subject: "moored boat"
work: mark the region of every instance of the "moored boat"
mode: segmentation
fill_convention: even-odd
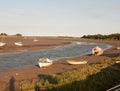
[[[97,46],[92,49],[92,54],[96,56],[102,55],[103,53],[102,47],[101,49],[99,46]]]
[[[6,43],[2,42],[0,42],[0,47],[2,47],[6,45]]]
[[[7,43],[3,42],[3,37],[5,36],[1,36],[0,47],[4,47],[6,44]]]
[[[88,62],[86,61],[79,61],[67,60],[67,63],[70,64],[74,65],[75,64],[86,64]]]
[[[17,46],[23,46],[23,43],[21,42],[15,42],[14,44]]]
[[[82,44],[80,42],[76,42],[76,44]]]
[[[117,47],[117,50],[120,50],[120,47]]]
[[[40,40],[35,39],[32,41],[36,42]]]
[[[38,65],[40,68],[49,66],[53,64],[53,60],[51,60],[47,58],[40,58],[38,62]]]

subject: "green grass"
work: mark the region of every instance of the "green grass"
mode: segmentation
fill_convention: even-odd
[[[21,87],[22,91],[42,91],[40,90],[49,91],[105,91],[105,90],[110,88],[115,85],[120,84],[120,71],[118,70],[113,70],[106,68],[111,65],[116,65],[115,62],[116,60],[120,60],[120,57],[118,57],[110,60],[108,60],[102,61],[101,63],[97,64],[90,65],[84,68],[68,72],[64,73],[60,75],[57,75],[49,76],[41,81],[35,82],[34,81],[30,83],[31,82],[25,82],[21,84]],[[120,64],[116,64],[119,65],[120,65]]]

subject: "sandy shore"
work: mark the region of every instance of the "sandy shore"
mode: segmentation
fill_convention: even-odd
[[[67,59],[62,59],[58,61],[53,63],[54,64],[50,66],[45,68],[40,68],[37,66],[29,66],[6,71],[4,72],[0,72],[0,88],[4,89],[8,86],[10,79],[12,76],[14,77],[16,82],[25,81],[23,80],[30,79],[39,79],[47,75],[52,75],[61,74],[61,73],[77,69],[81,68],[94,63],[98,63],[102,60],[110,59],[116,57],[120,55],[120,50],[114,49],[118,46],[120,46],[120,45],[119,41],[97,40],[90,40],[75,38],[57,38],[52,37],[48,38],[38,38],[39,40],[39,42],[34,43],[33,41],[31,44],[31,40],[33,40],[33,38],[25,39],[24,41],[24,38],[6,38],[6,42],[9,43],[5,48],[0,48],[0,53],[5,53],[10,52],[8,53],[19,51],[22,49],[23,50],[31,51],[34,50],[39,50],[53,47],[55,46],[67,44],[74,40],[75,41],[93,42],[105,43],[113,45],[113,47],[107,50],[105,50],[103,55],[101,56],[94,56],[90,54],[91,55],[86,55],[73,58],[69,58],[70,60],[74,60],[79,61],[82,59],[86,59],[84,60],[88,61],[88,64],[82,65],[71,65],[67,64],[66,60],[69,60]],[[16,41],[23,41],[24,44],[26,44],[22,47],[18,47],[12,44]]]

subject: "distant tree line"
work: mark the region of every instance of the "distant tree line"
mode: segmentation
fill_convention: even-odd
[[[9,34],[3,33],[0,34],[1,35],[7,36]]]
[[[19,34],[19,33],[14,36],[22,36],[22,34]]]
[[[8,36],[8,34],[6,33],[0,33],[0,36]],[[18,33],[15,35],[12,36],[22,36],[22,34]]]
[[[120,40],[120,33],[113,33],[115,34],[103,35],[99,34],[93,35],[85,35],[80,38],[94,39],[99,39],[112,40]]]

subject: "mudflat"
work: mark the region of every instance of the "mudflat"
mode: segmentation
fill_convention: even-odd
[[[0,72],[0,87],[1,89],[5,89],[9,83],[11,77],[14,77],[15,81],[19,81],[17,82],[23,81],[27,79],[40,79],[45,76],[48,75],[54,75],[59,74],[73,70],[79,69],[83,67],[87,66],[91,64],[98,63],[102,60],[110,59],[116,57],[120,55],[120,50],[117,50],[116,47],[120,46],[120,45],[119,41],[105,40],[92,40],[88,39],[74,38],[70,38],[56,37],[4,37],[4,42],[8,43],[7,44],[5,47],[1,47],[0,50],[0,54],[4,53],[21,52],[21,50],[26,51],[41,50],[50,48],[61,45],[69,44],[71,40],[72,41],[76,41],[89,42],[104,43],[108,44],[113,45],[113,47],[104,51],[103,55],[99,56],[94,56],[90,54],[88,55],[79,56],[74,58],[67,58],[61,59],[55,62],[51,66],[43,68],[40,68],[36,65],[32,66],[28,66],[20,68],[9,70],[4,72]],[[88,61],[88,63],[83,65],[69,65],[66,61],[69,60],[73,60],[77,61],[84,60]],[[16,42],[22,42],[23,44],[23,46],[17,46],[13,44]],[[38,40],[37,42],[33,41],[34,39],[35,38]]]

